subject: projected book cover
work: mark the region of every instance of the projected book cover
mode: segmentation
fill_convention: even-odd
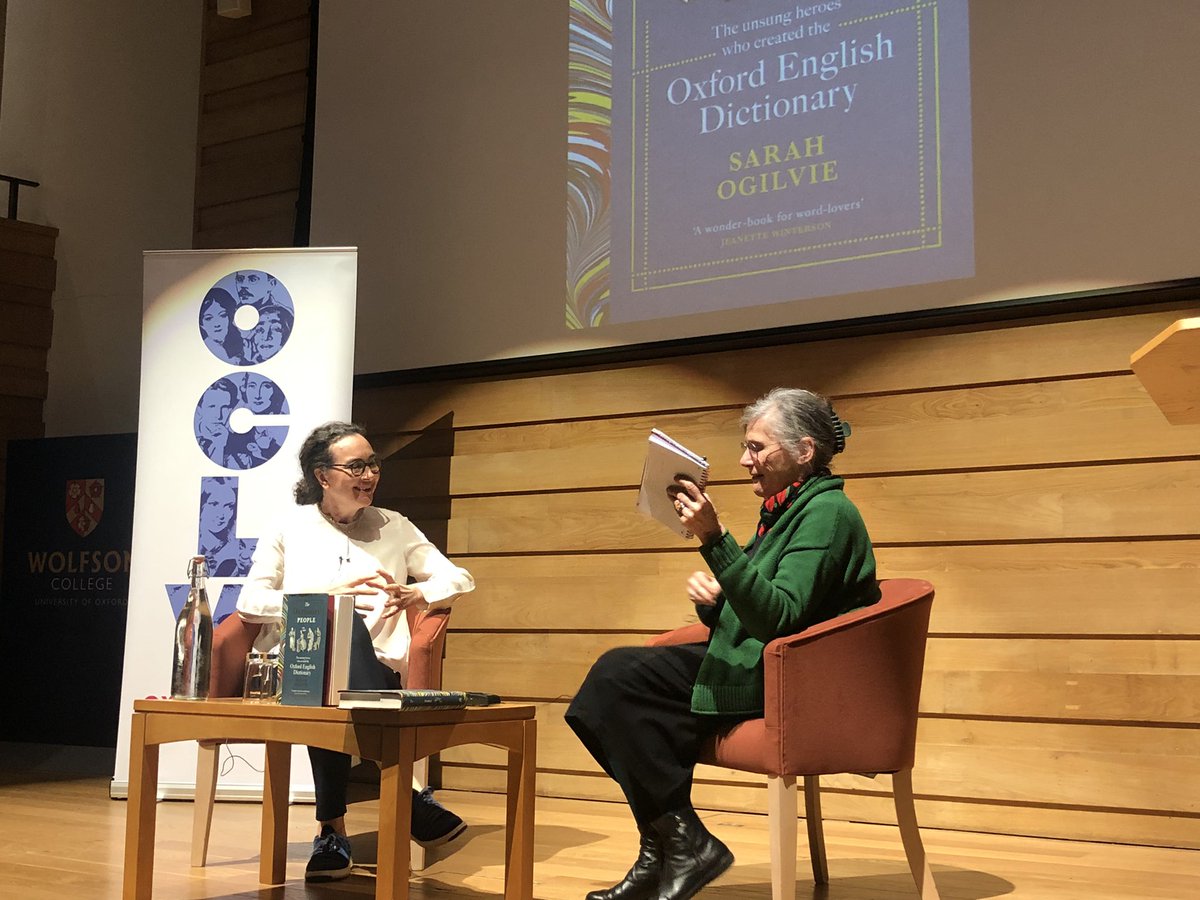
[[[831,0],[785,3],[778,0],[635,0],[617,5],[598,0],[572,0],[571,94],[569,119],[568,326],[586,327],[970,277],[974,270],[967,14],[966,0]]]

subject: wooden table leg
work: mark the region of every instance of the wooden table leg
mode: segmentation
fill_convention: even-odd
[[[286,879],[286,868],[288,821],[288,805],[290,786],[291,744],[269,741],[265,744],[265,758],[262,831],[260,845],[260,883],[276,885],[284,883]]]
[[[534,840],[534,813],[536,762],[536,719],[522,721],[520,748],[509,747],[507,775],[505,889],[505,900],[530,900],[532,896]]]
[[[384,728],[381,768],[376,899],[381,900],[406,900],[409,896],[409,883],[412,785],[415,750],[415,728]]]
[[[146,727],[145,714],[135,713],[132,717],[124,863],[123,900],[150,900],[152,894],[159,750],[159,745],[146,745]]]
[[[211,832],[211,828],[219,770],[220,744],[212,742],[197,742],[197,760],[194,799],[191,862],[192,867],[205,867]]]

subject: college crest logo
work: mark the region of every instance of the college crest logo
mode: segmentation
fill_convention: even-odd
[[[87,537],[98,525],[102,517],[104,502],[104,494],[105,488],[104,479],[95,478],[69,480],[66,485],[66,518],[73,530],[81,537]]]

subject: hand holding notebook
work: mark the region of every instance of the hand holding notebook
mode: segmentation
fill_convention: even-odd
[[[709,467],[706,458],[697,454],[675,441],[659,430],[653,429],[650,434],[637,505],[637,509],[645,515],[657,520],[684,538],[692,538],[691,534],[680,522],[673,495],[678,486],[676,479],[682,477],[693,481],[702,492],[707,484]]]

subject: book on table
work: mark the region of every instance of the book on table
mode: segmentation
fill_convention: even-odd
[[[483,692],[422,689],[394,689],[390,690],[344,690],[340,692],[339,708],[347,709],[366,708],[425,709],[461,709],[470,706],[482,706],[500,703],[500,698],[496,695]]]
[[[707,458],[695,453],[657,429],[651,429],[636,508],[645,515],[660,522],[682,537],[691,539],[692,535],[679,521],[670,489],[677,486],[676,478],[682,476],[691,480],[703,491],[707,485],[709,466]]]
[[[348,685],[351,635],[353,625],[354,607],[352,596],[333,596],[321,593],[284,594],[280,658],[282,670],[280,702],[285,705],[318,706],[337,704],[339,691]]]
[[[344,690],[340,692],[338,708],[395,708],[399,709],[432,708],[461,709],[467,706],[466,692],[419,689],[395,689],[393,690]]]
[[[280,651],[282,670],[281,703],[287,705],[322,706],[324,702],[329,596],[325,594],[306,594],[294,593],[283,596],[283,626]]]
[[[348,687],[349,680],[351,645],[355,612],[354,595],[331,595],[328,600],[330,637],[328,643],[328,668],[325,680],[324,706],[336,706],[339,701],[339,693]]]

